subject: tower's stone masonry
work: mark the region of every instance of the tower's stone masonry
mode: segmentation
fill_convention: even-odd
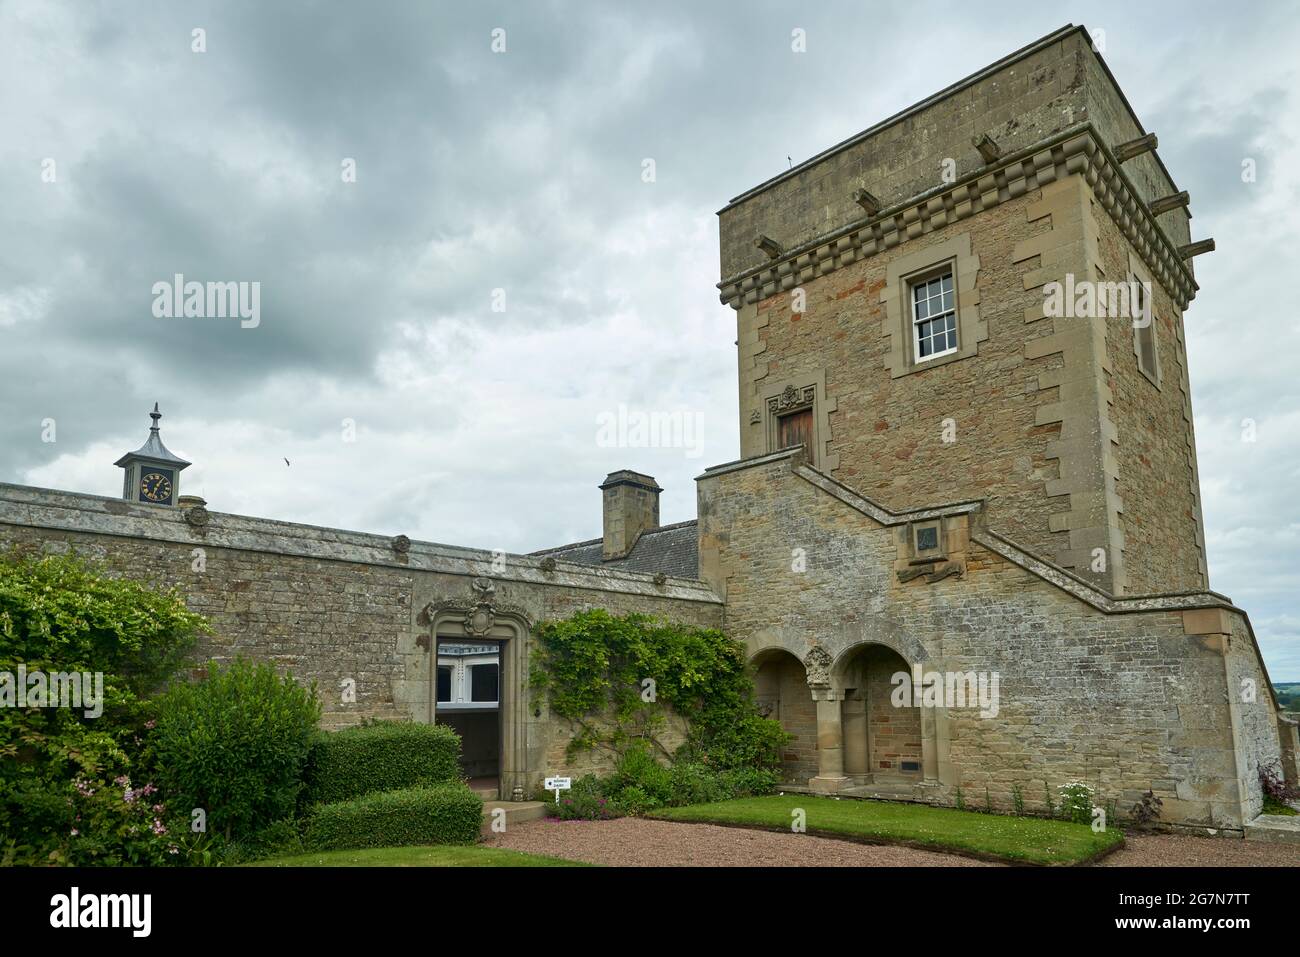
[[[941,502],[987,498],[1005,532],[1050,556],[1057,550],[1059,534],[1051,529],[1051,516],[1062,508],[1061,500],[1043,492],[1047,483],[1059,480],[1060,462],[1049,456],[1049,443],[1060,438],[1060,422],[1040,423],[1040,409],[1059,403],[1059,385],[1039,385],[1040,373],[1058,371],[1064,363],[1060,352],[1027,360],[1026,342],[1050,332],[1050,327],[1025,328],[1024,312],[1042,303],[1041,292],[1023,288],[1025,265],[1012,260],[1018,243],[1047,231],[1048,222],[1027,220],[1026,209],[1038,200],[1036,195],[1008,203],[978,218],[949,226],[914,242],[850,265],[803,285],[807,308],[801,313],[791,311],[792,292],[782,292],[740,311],[741,342],[753,343],[754,361],[741,377],[742,456],[750,457],[771,451],[764,425],[749,414],[789,385],[824,384],[830,431],[813,460],[843,482],[893,508]],[[989,334],[976,355],[893,379],[885,368],[893,336],[884,334],[890,305],[885,293],[891,268],[905,258],[922,265],[937,258],[931,252],[958,237],[979,253],[973,288],[962,304],[978,310]],[[945,441],[945,420],[952,419],[954,441]]]
[[[761,455],[781,448],[783,415],[809,407],[812,464],[894,509],[979,497],[991,527],[1114,594],[1205,587],[1205,563],[1181,313],[1197,288],[1186,255],[1188,213],[1179,207],[1154,215],[1146,205],[1177,190],[1152,150],[1129,155],[1144,133],[1082,30],[1064,30],[733,201],[721,212],[722,298],[737,310],[741,455]],[[1049,289],[1145,282],[1154,311],[1156,372],[1140,372],[1132,315],[1089,311],[1051,315]],[[955,285],[955,350],[925,359],[913,337],[912,291],[918,281],[945,271]],[[1172,489],[1172,503],[1153,494],[1161,482]]]

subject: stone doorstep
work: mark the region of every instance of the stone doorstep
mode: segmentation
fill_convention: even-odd
[[[494,833],[491,828],[494,810],[500,808],[505,810],[505,819],[507,830],[512,825],[540,819],[546,816],[546,804],[538,801],[512,802],[491,800],[484,802],[483,815],[483,821],[481,832],[483,836],[490,836]]]
[[[1293,816],[1269,814],[1261,814],[1245,826],[1245,839],[1264,842],[1300,845],[1300,816]]]

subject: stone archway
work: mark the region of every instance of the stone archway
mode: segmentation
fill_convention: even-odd
[[[883,644],[856,645],[838,663],[837,676],[841,691],[841,716],[844,756],[844,774],[856,784],[913,784],[922,782],[924,754],[922,710],[910,699],[900,706],[895,703],[895,674],[911,672],[911,665],[896,651]]]
[[[754,669],[756,697],[760,713],[777,721],[793,738],[782,751],[781,773],[784,781],[805,781],[817,773],[817,707],[810,694],[804,665],[796,656],[783,649],[767,649],[754,657],[751,663]]]

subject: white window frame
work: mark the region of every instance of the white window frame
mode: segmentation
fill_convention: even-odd
[[[475,710],[495,710],[499,708],[500,680],[501,673],[499,655],[494,653],[490,655],[475,655],[463,656],[439,655],[436,666],[451,666],[451,678],[450,701],[437,700],[436,709],[446,711]],[[480,665],[495,665],[498,669],[498,700],[489,702],[477,702],[471,700],[472,688],[471,668]],[[435,680],[435,694],[437,689],[437,684]]]
[[[957,296],[956,271],[954,265],[950,262],[934,270],[909,279],[906,284],[911,324],[911,336],[914,364],[919,365],[957,353],[960,348],[960,326],[957,307]],[[922,323],[931,323],[941,318],[950,320],[953,345],[947,349],[921,356],[921,330]],[[917,317],[917,291],[935,281],[940,281],[939,303],[942,308],[942,281],[946,277],[952,302],[949,308],[922,318]],[[927,304],[935,298],[927,295]]]

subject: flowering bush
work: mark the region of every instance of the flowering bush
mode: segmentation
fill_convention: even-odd
[[[155,791],[145,795],[116,778],[149,780],[141,757],[150,719],[144,698],[173,672],[206,624],[201,616],[189,612],[177,594],[154,591],[139,583],[111,577],[71,556],[28,557],[17,552],[0,556],[0,672],[84,673],[103,677],[101,708],[37,706],[0,708],[0,865],[166,863],[170,856],[165,834],[156,833],[155,820],[166,826]]]
[[[1089,786],[1080,782],[1071,782],[1058,788],[1061,794],[1060,813],[1065,819],[1078,823],[1087,824],[1091,823],[1094,803],[1094,790]]]
[[[98,865],[156,865],[182,862],[181,847],[170,835],[170,829],[166,823],[167,809],[160,799],[157,787],[151,782],[135,788],[127,775],[119,775],[110,781],[79,776],[71,782],[70,793],[66,798],[68,827],[66,840],[53,858],[57,862],[75,866]]]

